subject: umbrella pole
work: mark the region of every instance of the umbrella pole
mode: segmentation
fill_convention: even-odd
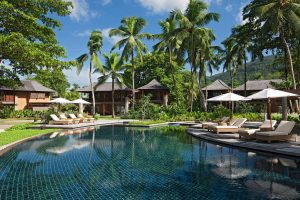
[[[271,109],[271,100],[272,99],[268,98],[268,113],[270,121],[270,128],[272,128],[272,122]]]

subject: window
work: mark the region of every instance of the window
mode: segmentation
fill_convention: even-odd
[[[46,95],[45,93],[31,93],[30,96],[31,99],[44,99]]]

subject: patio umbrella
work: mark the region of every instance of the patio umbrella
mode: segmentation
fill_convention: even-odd
[[[70,103],[70,101],[64,98],[57,98],[50,101],[52,103],[57,103],[61,104]]]
[[[77,99],[70,102],[76,104],[79,104],[79,112],[82,113],[83,113],[83,104],[91,104],[91,103],[80,98],[81,99]]]
[[[231,92],[230,92],[228,93],[227,93],[214,97],[211,98],[206,101],[214,102],[218,102],[216,101],[223,102],[228,102],[241,101],[245,101],[250,99],[244,97]],[[232,118],[233,110],[233,104],[231,104],[232,109],[231,116]]]
[[[282,91],[269,88],[268,88],[254,94],[247,97],[247,99],[257,100],[262,99],[267,99],[268,103],[268,114],[270,118],[270,125],[272,128],[271,105],[271,99],[276,98],[289,97],[293,97],[298,96],[298,95],[291,93]]]
[[[60,110],[60,104],[61,104],[72,103],[70,101],[64,98],[57,98],[55,99],[54,99],[49,102],[54,103],[55,103],[59,104],[59,112]]]

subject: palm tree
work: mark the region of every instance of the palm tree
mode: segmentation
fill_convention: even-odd
[[[233,91],[234,81],[234,77],[238,64],[238,60],[236,52],[234,48],[234,46],[236,43],[236,38],[232,37],[230,37],[225,40],[221,43],[224,45],[225,49],[220,49],[220,63],[224,63],[223,67],[223,71],[228,71],[230,75],[231,85],[231,91]]]
[[[172,78],[174,89],[176,92],[176,100],[178,106],[179,104],[179,99],[176,81],[175,74],[176,69],[175,68],[173,58],[174,51],[176,51],[176,49],[179,49],[179,42],[176,38],[172,33],[176,30],[177,26],[176,25],[176,20],[173,18],[168,18],[164,21],[160,21],[159,24],[161,26],[162,32],[161,34],[154,35],[154,37],[159,39],[160,41],[153,47],[155,51],[164,52],[168,54],[169,56],[169,67],[171,71]]]
[[[82,70],[85,62],[90,58],[89,69],[89,77],[90,85],[92,96],[93,105],[92,110],[92,115],[95,115],[95,100],[94,89],[92,81],[92,72],[93,68],[97,67],[97,68],[102,70],[99,71],[103,72],[103,71],[101,68],[101,63],[98,57],[98,52],[99,54],[103,44],[102,41],[103,40],[101,31],[97,30],[91,33],[89,40],[87,44],[88,50],[89,48],[89,53],[87,53],[83,54],[76,59],[77,63],[77,73],[79,74]]]
[[[103,66],[105,73],[106,74],[98,78],[98,84],[102,84],[103,83],[110,78],[112,79],[112,117],[115,118],[115,83],[122,86],[123,84],[124,86],[123,71],[125,67],[121,61],[120,60],[119,54],[115,53],[111,53],[110,55],[104,54],[105,65]],[[101,72],[101,67],[100,70],[98,69],[95,70],[95,72]]]
[[[259,24],[258,28],[256,31],[260,33],[260,35],[271,34],[275,37],[279,37],[282,41],[282,45],[286,51],[290,70],[293,83],[293,89],[297,89],[294,70],[292,57],[289,45],[288,40],[292,32],[296,32],[299,33],[300,27],[300,11],[300,0],[271,0],[265,1],[257,0],[253,0],[250,4],[245,7],[243,12],[244,16],[244,19],[248,19],[249,23],[255,24]]]
[[[232,29],[232,33],[230,37],[235,38],[233,46],[234,51],[237,56],[237,61],[239,65],[244,65],[244,96],[247,96],[247,52],[250,52],[251,46],[252,48],[251,37],[249,37],[249,34],[252,29],[251,28],[248,24],[244,24],[246,25],[238,26],[237,26]]]
[[[204,36],[210,35],[212,32],[212,30],[208,28],[203,27],[212,21],[219,21],[219,14],[215,13],[207,13],[208,8],[206,4],[200,0],[190,0],[187,8],[184,13],[179,10],[175,10],[171,12],[171,17],[177,19],[179,26],[173,33],[182,44],[179,53],[181,55],[187,54],[187,60],[191,67],[191,79],[196,72],[197,63],[196,61],[197,47],[197,42],[199,41],[199,37]],[[191,111],[193,111],[193,97],[191,97],[192,101],[191,102]],[[193,88],[193,81],[190,87]],[[191,93],[192,95],[195,93]]]
[[[142,59],[143,53],[147,53],[147,49],[145,45],[141,40],[145,38],[149,39],[153,36],[152,35],[147,33],[141,33],[142,29],[146,26],[146,22],[143,18],[137,17],[126,17],[121,20],[121,25],[116,29],[111,29],[109,33],[109,36],[120,36],[122,39],[115,44],[112,48],[111,51],[112,51],[117,48],[121,49],[122,47],[123,49],[121,59],[123,61],[128,61],[131,56],[131,61],[132,67],[131,71],[132,75],[132,87],[133,103],[132,105],[134,110],[135,104],[135,73],[134,54],[136,53],[137,57],[142,61]]]

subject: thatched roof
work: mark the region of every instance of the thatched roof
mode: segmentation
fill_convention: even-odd
[[[112,82],[106,82],[102,84],[97,86],[95,89],[96,92],[107,92],[112,91]],[[115,86],[114,87],[116,91],[127,90],[131,90],[125,85],[120,87],[120,85],[115,83]],[[91,90],[90,86],[86,86],[77,90],[79,92],[91,92]],[[94,85],[96,85],[95,82]]]
[[[55,91],[51,89],[44,86],[38,82],[34,80],[23,80],[22,79],[21,84],[23,84],[15,89],[4,87],[0,87],[0,90],[11,91],[20,91],[37,92],[47,92],[51,93],[55,92]]]
[[[140,90],[168,90],[168,88],[162,85],[155,79],[152,80],[152,81],[145,85],[137,89]]]
[[[218,79],[216,80],[212,83],[206,87],[202,88],[202,90],[215,91],[230,90],[230,87],[225,83],[221,80]]]
[[[276,83],[278,84],[282,82],[282,80],[278,79],[274,79],[272,80],[251,80],[247,81],[247,91],[257,91],[269,88],[274,88],[274,85],[273,87],[272,83]],[[243,84],[234,89],[234,91],[240,91],[244,90],[244,84]]]

